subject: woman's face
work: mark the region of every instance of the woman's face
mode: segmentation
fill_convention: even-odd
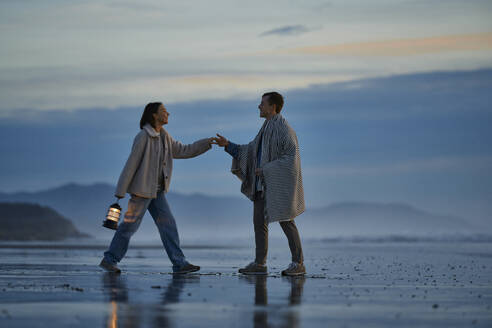
[[[153,114],[156,124],[163,125],[167,124],[168,122],[168,118],[170,114],[167,111],[164,105],[161,104],[156,113]]]

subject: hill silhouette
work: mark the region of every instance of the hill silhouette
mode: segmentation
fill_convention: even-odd
[[[69,238],[75,238],[90,237],[86,234],[80,233],[75,227],[72,222],[63,217],[53,209],[35,204],[25,203],[0,203],[0,224],[2,228],[0,231],[0,240],[5,241],[26,241],[35,240],[54,241],[63,240]]]

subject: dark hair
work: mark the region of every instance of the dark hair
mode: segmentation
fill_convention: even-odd
[[[267,92],[269,93],[264,93],[262,97],[268,96],[267,97],[270,105],[276,104],[276,111],[277,115],[282,109],[284,102],[283,96],[277,92]]]
[[[147,104],[142,115],[140,122],[140,129],[142,129],[147,123],[151,125],[155,128],[155,120],[153,116],[158,110],[159,108],[162,104],[161,102],[153,102],[148,104]]]

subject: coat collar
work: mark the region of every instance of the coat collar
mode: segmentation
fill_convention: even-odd
[[[270,121],[275,122],[282,119],[282,118],[281,114],[277,114],[273,116],[270,120]]]
[[[283,119],[283,118],[280,114],[276,114],[269,120],[265,120],[261,128],[260,129],[260,133],[270,125],[273,124],[275,124]]]
[[[147,123],[143,128],[147,133],[150,137],[159,137],[160,135],[151,125]]]

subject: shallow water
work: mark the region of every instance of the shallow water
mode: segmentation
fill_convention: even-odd
[[[0,246],[0,327],[138,327],[408,327],[492,327],[492,243],[336,243],[306,242],[304,246],[305,262],[308,272],[305,278],[280,277],[280,271],[291,262],[287,243],[274,242],[270,247],[268,262],[269,273],[268,277],[251,277],[237,274],[237,268],[250,262],[253,255],[253,247],[183,248],[190,262],[202,266],[200,273],[173,277],[170,264],[162,247],[132,247],[120,265],[123,270],[121,275],[104,273],[97,267],[105,247],[96,246],[75,248],[62,245],[24,248]]]

